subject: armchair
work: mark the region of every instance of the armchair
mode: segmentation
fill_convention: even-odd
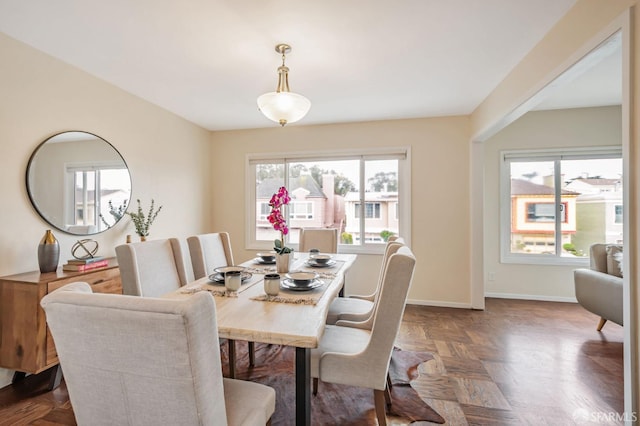
[[[623,280],[620,265],[622,246],[597,243],[590,246],[590,268],[583,268],[574,270],[574,281],[576,297],[579,303],[587,310],[601,317],[596,330],[600,332],[608,319],[623,326]]]

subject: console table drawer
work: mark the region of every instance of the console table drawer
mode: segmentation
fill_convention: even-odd
[[[47,292],[49,293],[67,284],[74,282],[86,282],[91,286],[93,293],[112,293],[121,294],[122,292],[119,270],[117,269],[101,269],[86,273],[80,276],[76,276],[72,278],[62,279],[47,283]]]

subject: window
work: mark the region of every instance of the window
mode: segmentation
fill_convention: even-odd
[[[590,245],[595,242],[618,243],[622,241],[622,167],[621,150],[614,148],[594,148],[577,150],[517,151],[502,152],[501,205],[501,256],[503,262],[559,263],[579,262],[588,257]]]
[[[66,165],[66,184],[68,189],[65,196],[65,223],[67,227],[78,225],[91,226],[94,232],[101,232],[114,224],[108,222],[112,219],[109,210],[109,202],[116,208],[127,202],[130,197],[130,190],[122,190],[123,187],[130,186],[130,183],[123,186],[123,182],[130,182],[129,174],[127,169],[105,163],[97,165],[86,166],[76,165]]]
[[[339,246],[341,252],[376,252],[381,251],[389,235],[408,235],[410,218],[398,214],[400,204],[404,204],[402,211],[410,212],[409,204],[410,184],[409,148],[373,149],[366,152],[329,152],[265,154],[250,154],[247,158],[247,186],[248,202],[255,205],[256,209],[247,209],[247,248],[263,249],[272,247],[273,240],[280,237],[266,218],[270,212],[269,200],[280,186],[286,186],[292,198],[284,213],[287,218],[290,231],[286,243],[294,247],[299,241],[300,228],[338,228],[340,236]]]
[[[290,210],[289,217],[291,219],[309,219],[307,220],[313,219],[313,202],[307,202],[293,201],[290,203],[289,212]]]
[[[380,209],[381,203],[365,203],[365,218],[368,219],[374,218],[379,219],[380,217]],[[355,217],[358,218],[360,217],[360,203],[355,203]]]
[[[614,223],[618,224],[622,224],[623,222],[623,206],[619,204],[618,204],[614,206],[615,211],[614,216]]]

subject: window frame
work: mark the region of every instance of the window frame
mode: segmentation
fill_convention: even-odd
[[[272,249],[273,244],[269,241],[256,241],[256,184],[255,165],[262,163],[282,164],[286,167],[286,163],[324,161],[359,160],[363,166],[366,161],[392,159],[398,159],[398,204],[402,204],[398,227],[399,233],[404,239],[406,243],[410,245],[411,222],[411,146],[406,146],[381,148],[369,148],[357,150],[327,150],[260,153],[248,153],[245,157],[245,246],[246,250],[265,250]],[[385,244],[365,244],[338,244],[338,252],[343,253],[366,254],[383,254]],[[364,178],[365,174],[364,167],[360,167],[360,203],[365,204]],[[288,243],[294,250],[298,249],[298,243]],[[285,172],[285,186],[288,182],[288,176]],[[364,228],[364,220],[361,220],[361,228]]]
[[[623,158],[621,146],[598,146],[596,147],[570,148],[556,148],[532,150],[510,150],[500,151],[500,262],[506,264],[560,265],[575,266],[588,266],[590,260],[588,256],[583,258],[573,257],[564,257],[559,254],[511,253],[511,173],[510,162],[537,161],[554,161],[554,174],[555,206],[564,204],[561,199],[561,177],[560,162],[564,160]],[[561,221],[554,220],[556,236],[554,246],[561,242]],[[565,204],[565,221],[568,220],[567,206]]]

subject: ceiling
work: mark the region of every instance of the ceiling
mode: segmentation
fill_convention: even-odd
[[[210,130],[242,129],[278,126],[265,118],[257,109],[256,98],[262,93],[274,91],[281,59],[274,49],[276,43],[289,43],[293,49],[287,57],[291,90],[309,97],[312,103],[309,114],[295,125],[315,124],[470,114],[514,67],[570,8],[576,0],[353,0],[349,1],[269,0],[258,1],[226,0],[106,0],[0,0],[0,32],[25,43]]]

